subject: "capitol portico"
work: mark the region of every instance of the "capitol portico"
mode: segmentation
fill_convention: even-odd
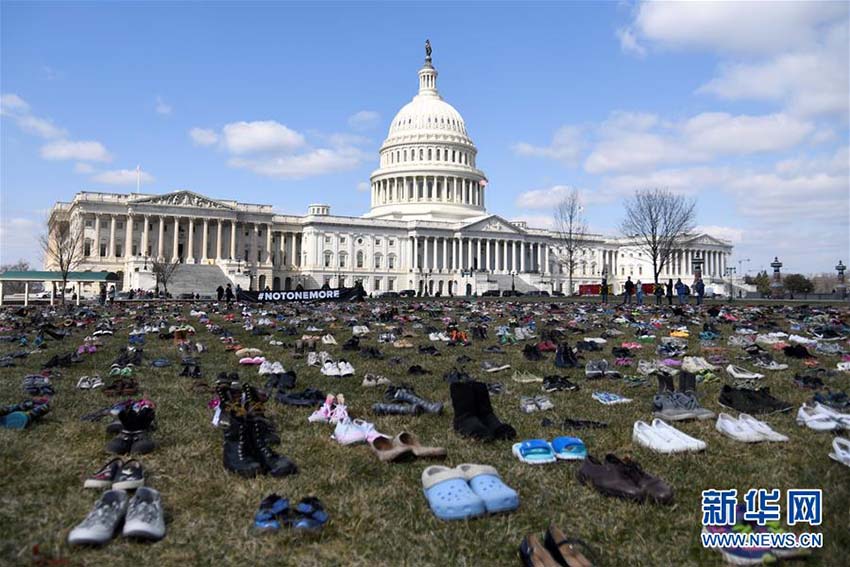
[[[379,167],[371,175],[371,209],[361,217],[334,216],[329,205],[310,205],[305,216],[277,213],[269,206],[214,199],[186,190],[160,195],[78,192],[70,203],[57,203],[51,211],[49,225],[66,222],[83,229],[83,261],[78,270],[107,270],[123,274],[123,287],[154,288],[153,260],[182,262],[171,291],[191,290],[206,294],[227,280],[248,289],[278,289],[349,286],[360,281],[368,293],[409,290],[447,295],[479,294],[494,289],[568,291],[568,277],[563,258],[563,240],[558,232],[530,227],[521,222],[486,213],[486,193],[491,190],[484,172],[477,168],[477,150],[458,111],[442,99],[437,88],[437,74],[428,51],[424,66],[419,71],[419,92],[394,117],[380,152]],[[627,278],[652,282],[652,266],[645,254],[622,238],[588,234],[573,277],[574,292],[583,283],[599,283],[604,270],[617,292]],[[721,281],[732,245],[702,233],[683,238],[671,264],[660,277],[692,281],[694,257],[703,259],[703,272],[709,283]]]

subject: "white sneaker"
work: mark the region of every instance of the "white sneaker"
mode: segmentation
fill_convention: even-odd
[[[331,356],[328,352],[322,351],[318,354],[318,355],[320,363],[323,364],[329,361],[333,360]]]
[[[816,401],[814,405],[816,410],[822,414],[829,416],[839,424],[839,428],[850,429],[850,414],[842,413]]]
[[[734,365],[730,364],[726,367],[726,371],[735,378],[740,379],[759,379],[764,378],[764,375],[759,373],[751,372],[741,367]]]
[[[272,368],[272,374],[281,374],[285,373],[285,369],[279,361],[277,361],[273,363]]]
[[[72,545],[101,545],[112,539],[117,527],[126,514],[128,503],[128,494],[122,490],[109,490],[104,493],[84,520],[70,531],[67,542]]]
[[[370,331],[368,326],[360,325],[358,326],[354,326],[352,329],[352,334],[355,336],[363,336],[369,333]]]
[[[683,358],[682,369],[688,372],[696,374],[705,371],[713,371],[717,369],[717,366],[710,364],[702,357],[691,357],[687,356]]]
[[[738,418],[738,421],[760,434],[768,441],[782,442],[786,442],[790,439],[788,437],[775,431],[766,423],[756,419],[750,415],[741,413]]]
[[[165,523],[160,493],[156,490],[149,487],[139,487],[130,501],[127,510],[122,536],[150,540],[161,540],[165,535]]]
[[[338,344],[335,338],[331,334],[327,334],[323,336],[322,337],[322,343],[328,345],[334,345]]]
[[[332,438],[342,445],[348,445],[365,442],[380,435],[375,429],[374,424],[360,420],[350,420],[338,423],[332,436]]]
[[[824,412],[820,411],[818,407],[805,404],[799,408],[796,418],[798,425],[804,425],[816,431],[832,431],[840,428],[840,423],[830,415]]]
[[[637,444],[659,453],[668,454],[688,450],[682,448],[680,443],[675,439],[667,435],[662,435],[647,423],[643,421],[636,421],[633,427],[633,441]]]
[[[679,430],[671,426],[661,419],[655,418],[652,422],[652,427],[655,432],[660,435],[666,435],[676,439],[686,451],[702,451],[706,449],[707,445],[704,441],[698,439],[690,436]]]
[[[310,351],[307,355],[307,364],[310,366],[318,366],[319,364],[319,354],[314,351]]]
[[[721,433],[737,441],[748,443],[753,443],[766,440],[764,436],[749,427],[744,423],[728,414],[724,413],[720,413],[716,423],[716,429]]]
[[[834,451],[829,454],[829,457],[836,461],[849,467],[850,467],[850,440],[841,437],[837,437],[833,439],[832,447]]]
[[[442,332],[438,333],[438,340],[442,341],[443,342],[450,342],[450,338],[445,332]]]
[[[429,340],[433,342],[439,341],[440,340],[439,335],[437,332],[433,332],[429,334]]]
[[[273,373],[273,364],[267,360],[261,363],[259,368],[258,373],[262,375],[271,374]]]
[[[355,370],[353,366],[348,361],[342,360],[338,364],[339,376],[351,376],[355,374]]]
[[[321,374],[328,376],[340,376],[340,371],[337,364],[331,360],[325,362],[321,370]]]
[[[784,370],[788,368],[788,364],[782,364],[772,360],[770,362],[766,362],[759,360],[753,363],[755,366],[769,370],[777,371]]]

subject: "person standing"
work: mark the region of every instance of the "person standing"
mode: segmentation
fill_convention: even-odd
[[[694,281],[693,288],[696,294],[696,305],[702,305],[705,291],[705,286],[704,282],[700,276]]]
[[[608,303],[608,283],[607,276],[603,274],[601,282],[601,291],[600,289],[602,299],[602,303]]]
[[[644,292],[643,292],[641,280],[637,280],[635,288],[636,294],[637,305],[643,305]]]
[[[114,283],[111,287],[110,285],[109,294],[109,303],[114,304],[116,296],[116,289]]]
[[[657,283],[654,287],[654,293],[656,300],[656,306],[662,305],[663,301],[663,297],[665,293],[663,284]]]
[[[678,278],[675,285],[675,288],[678,299],[679,305],[685,304],[686,288],[685,284]]]
[[[666,294],[669,306],[673,306],[673,298],[674,286],[672,278],[668,279],[668,283],[666,285]]]
[[[216,290],[217,295],[217,299],[220,303],[221,302],[224,296],[225,291],[223,287],[219,285]]]
[[[224,292],[226,300],[228,304],[228,306],[233,302],[234,296],[233,290],[230,283],[228,283]]]
[[[635,288],[635,284],[631,280],[630,275],[624,285],[624,297],[623,304],[631,304],[631,296],[633,293]]]
[[[107,292],[105,283],[100,285],[99,296],[99,301],[100,305],[105,305],[106,301]]]

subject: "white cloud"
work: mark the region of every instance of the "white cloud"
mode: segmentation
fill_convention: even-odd
[[[515,201],[516,207],[524,209],[550,209],[555,207],[567,197],[573,189],[565,185],[556,185],[548,188],[531,190],[519,194]]]
[[[108,162],[112,160],[111,156],[104,146],[100,143],[95,141],[76,141],[60,140],[43,145],[41,150],[41,155],[44,159],[53,160],[68,160],[87,161]]]
[[[218,133],[211,129],[195,128],[190,129],[189,134],[195,144],[201,146],[208,146],[216,144],[219,139]]]
[[[363,152],[355,148],[332,149],[318,148],[299,154],[249,158],[234,157],[228,161],[228,165],[237,168],[243,168],[261,175],[280,178],[301,178],[353,169],[369,157]]]
[[[639,57],[644,57],[646,54],[646,48],[639,44],[637,39],[633,30],[629,28],[620,28],[615,32],[620,42],[621,47],[624,52],[633,54]]]
[[[691,2],[643,2],[638,6],[635,19],[629,30],[638,39],[656,43],[664,47],[702,49],[745,54],[769,54],[811,44],[816,40],[824,25],[847,18],[847,4],[842,2]]]
[[[369,110],[361,110],[348,118],[348,123],[350,127],[356,130],[367,130],[376,127],[379,123],[380,119],[380,115],[378,112]]]
[[[135,185],[137,180],[137,174],[136,170],[122,169],[116,170],[104,171],[95,175],[91,179],[95,182],[110,185],[126,186]],[[138,175],[141,184],[147,184],[151,183],[155,180],[152,175],[144,171],[140,171]]]
[[[22,115],[17,118],[18,125],[22,130],[39,137],[46,139],[51,139],[64,138],[68,135],[67,131],[54,125],[51,121],[30,115]]]
[[[12,93],[9,93],[0,95],[0,115],[9,115],[15,113],[25,113],[29,111],[29,104],[16,94]]]
[[[745,230],[740,228],[712,225],[699,225],[695,227],[694,232],[699,233],[704,233],[714,237],[729,241],[735,244],[742,242],[745,234]]]
[[[94,167],[89,164],[82,162],[77,162],[74,167],[74,172],[81,174],[88,174],[94,172]]]
[[[694,167],[690,168],[672,168],[655,170],[647,173],[625,174],[604,178],[602,187],[622,196],[630,195],[639,189],[654,188],[663,188],[679,194],[694,195],[704,189],[720,186],[729,176],[729,172],[722,168],[702,167]]]
[[[171,114],[172,110],[172,106],[166,103],[162,97],[158,95],[155,101],[155,110],[158,114],[167,115]]]
[[[4,244],[0,249],[0,264],[7,264],[22,259],[29,260],[34,270],[39,268],[39,238],[43,232],[44,225],[31,219],[19,217],[7,218],[0,217],[0,240]]]
[[[579,128],[574,126],[563,126],[555,131],[551,143],[547,146],[537,146],[524,142],[520,142],[514,145],[513,149],[516,154],[522,156],[530,156],[550,158],[571,165],[576,163],[579,157],[582,147],[581,132]]]
[[[362,181],[357,184],[356,188],[358,192],[369,192],[371,187],[370,183],[365,181]]]
[[[222,132],[224,145],[228,151],[234,154],[241,155],[254,153],[282,151],[287,152],[301,147],[306,143],[303,135],[275,121],[237,122],[225,125]]]
[[[813,124],[782,114],[775,114],[759,116],[751,116],[745,115],[735,116],[725,113],[714,112],[700,114],[691,118],[684,123],[682,130],[691,148],[718,154],[743,154],[774,151],[792,148],[802,142],[814,129]]]

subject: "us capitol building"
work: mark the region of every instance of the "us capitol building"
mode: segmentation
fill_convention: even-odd
[[[121,274],[123,288],[154,288],[153,260],[182,262],[168,286],[171,293],[194,292],[209,294],[226,281],[247,289],[284,289],[351,286],[360,281],[368,293],[409,290],[447,295],[479,294],[496,289],[567,291],[568,279],[560,234],[487,213],[486,202],[489,187],[485,173],[477,168],[477,151],[460,113],[440,96],[428,45],[424,66],[418,71],[419,91],[394,117],[380,151],[378,168],[371,175],[371,209],[361,217],[333,216],[329,204],[313,204],[303,216],[276,212],[269,206],[214,199],[186,190],[161,195],[78,192],[70,203],[58,202],[50,212],[49,229],[62,221],[84,226],[83,261],[77,270],[109,271]],[[580,284],[599,283],[604,269],[616,293],[630,275],[633,281],[652,282],[652,267],[649,259],[625,239],[590,233],[573,275],[574,292]],[[671,265],[660,277],[693,281],[693,258],[703,259],[703,275],[708,284],[720,282],[733,247],[729,243],[704,234],[695,234],[683,239]]]

